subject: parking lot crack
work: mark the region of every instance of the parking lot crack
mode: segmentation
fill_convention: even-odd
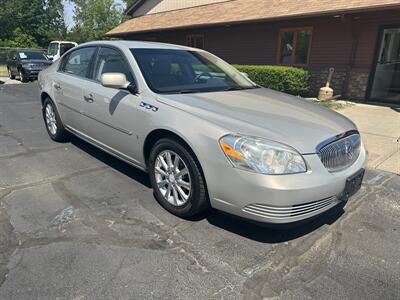
[[[37,186],[47,184],[61,180],[65,180],[70,178],[76,176],[87,174],[103,170],[107,168],[106,166],[100,166],[98,167],[88,168],[80,170],[67,174],[48,177],[37,181],[35,181],[13,185],[11,185],[0,187],[2,190],[7,192],[12,191],[20,190]]]
[[[0,286],[3,284],[7,277],[9,271],[8,267],[8,263],[11,256],[17,247],[17,241],[16,234],[10,220],[10,217],[7,212],[5,208],[1,202],[0,209]]]

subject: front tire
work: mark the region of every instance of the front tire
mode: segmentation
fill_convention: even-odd
[[[157,141],[150,152],[149,163],[149,173],[151,182],[156,200],[168,211],[177,216],[184,218],[192,217],[209,207],[209,201],[207,196],[206,185],[200,168],[191,151],[180,143],[172,139],[166,138]]]
[[[22,69],[20,69],[19,72],[19,77],[21,82],[27,82],[28,80],[28,79],[23,73]]]
[[[50,98],[46,98],[44,101],[42,111],[43,118],[45,123],[46,129],[51,139],[58,142],[64,142],[68,141],[69,137],[68,133],[65,129],[62,123],[56,107]]]
[[[13,75],[11,70],[12,69],[8,68],[8,73],[9,79],[15,79],[15,75]]]

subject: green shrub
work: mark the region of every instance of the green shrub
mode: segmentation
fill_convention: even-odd
[[[310,91],[309,76],[309,71],[300,68],[280,66],[256,65],[234,65],[241,72],[247,73],[250,79],[261,86],[294,95],[306,96]]]

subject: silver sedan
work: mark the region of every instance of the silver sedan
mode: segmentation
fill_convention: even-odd
[[[362,182],[367,155],[356,127],[351,121],[335,112],[315,105],[296,97],[257,86],[247,76],[217,57],[205,51],[181,46],[155,43],[119,41],[85,43],[71,50],[38,75],[44,119],[49,136],[56,141],[65,141],[73,134],[128,163],[149,173],[156,200],[167,210],[180,217],[189,217],[199,213],[210,206],[229,213],[257,221],[269,223],[289,223],[314,217],[345,201],[359,189]]]

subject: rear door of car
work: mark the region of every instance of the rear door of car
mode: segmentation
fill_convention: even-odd
[[[99,49],[95,63],[93,65],[93,70],[92,81],[87,83],[84,87],[84,97],[86,97],[85,110],[87,117],[85,121],[85,126],[88,130],[88,135],[109,148],[118,151],[117,154],[123,157],[134,158],[134,163],[138,163],[135,159],[140,156],[140,150],[138,146],[137,131],[139,119],[140,112],[140,96],[131,94],[128,90],[110,88],[102,86],[100,80],[103,73],[123,73],[129,82],[135,82],[135,78],[128,61],[123,53],[117,48],[110,46],[104,46]]]
[[[54,94],[64,123],[73,129],[80,132],[85,133],[87,129],[84,127],[85,116],[84,107],[86,102],[83,96],[83,88],[91,79],[91,66],[93,63],[97,49],[96,45],[79,48],[71,52],[61,61],[59,69],[54,78],[53,81]]]

